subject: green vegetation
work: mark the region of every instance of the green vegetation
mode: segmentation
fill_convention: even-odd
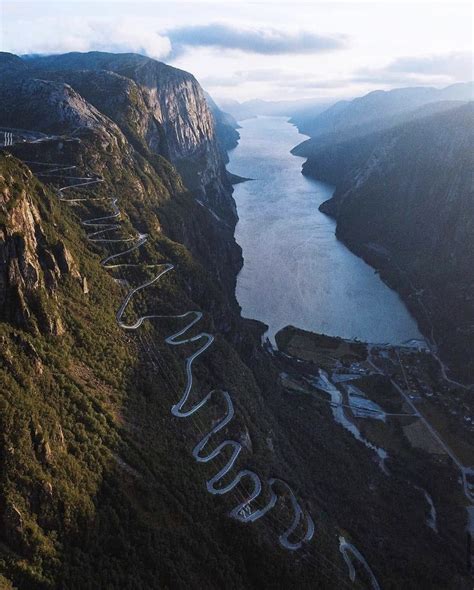
[[[80,273],[88,281],[89,293],[84,295],[81,282],[68,274],[61,276],[53,290],[41,290],[41,296],[60,312],[65,331],[61,336],[20,328],[4,321],[1,325],[1,425],[0,572],[16,587],[30,590],[56,588],[187,588],[191,585],[217,588],[274,585],[283,580],[288,587],[296,576],[309,584],[314,575],[297,562],[268,559],[279,554],[276,531],[262,525],[247,528],[224,516],[235,504],[237,499],[213,497],[205,492],[205,479],[216,473],[218,465],[197,465],[189,452],[201,434],[224,411],[220,405],[204,410],[197,420],[180,421],[170,415],[170,406],[178,399],[183,385],[184,358],[193,348],[173,349],[163,343],[164,337],[179,328],[177,320],[165,320],[144,327],[137,335],[122,332],[115,323],[115,312],[125,292],[98,263],[104,254],[88,242],[77,218],[89,218],[104,210],[97,201],[89,207],[60,204],[53,192],[34,180],[34,190],[29,186],[29,196],[41,212],[41,225],[49,248],[60,239],[64,241]],[[197,220],[205,220],[204,211],[185,194],[173,194],[168,191],[181,185],[169,166],[159,160],[160,177],[155,168],[133,160],[138,172],[128,166],[114,167],[115,154],[103,155],[105,181],[91,195],[120,196],[124,211],[123,234],[133,230],[130,221],[139,222],[140,230],[152,233],[147,246],[127,256],[126,262],[143,261],[149,264],[172,260],[180,271],[171,273],[135,300],[128,317],[154,309],[169,314],[200,308],[227,310],[226,298],[211,276],[182,245],[171,240],[160,231],[160,211],[167,225],[182,223],[186,207],[195,209]],[[197,397],[223,383],[234,396],[238,418],[231,433],[238,437],[247,427],[255,452],[245,454],[243,466],[257,468],[263,476],[278,472],[263,433],[274,430],[261,413],[260,393],[252,374],[226,340],[218,335],[214,346],[195,367]],[[118,275],[136,285],[154,270],[127,269]],[[216,330],[212,317],[207,315],[198,329]],[[152,343],[155,357],[149,359],[142,353]],[[21,177],[22,166],[14,162],[11,173]],[[87,161],[90,147],[84,142],[83,161]]]
[[[367,357],[367,345],[364,343],[307,331],[290,326],[286,326],[276,334],[276,340],[279,350],[296,357],[314,362],[317,365],[330,369],[335,367],[337,362],[341,362],[348,367],[351,363],[365,361]]]
[[[101,111],[81,101],[79,114],[98,124],[76,128],[75,118],[65,121],[62,101],[35,101],[35,91],[16,101],[11,79],[0,87],[10,107],[3,124],[44,124],[44,117],[65,136],[39,143],[18,144],[11,149],[20,159],[75,165],[78,175],[99,175],[105,182],[66,193],[70,196],[88,195],[94,200],[75,205],[58,202],[52,186],[45,187],[13,158],[0,158],[9,193],[2,209],[0,287],[7,305],[0,322],[0,586],[22,590],[245,588],[339,588],[350,582],[338,548],[338,534],[342,533],[363,552],[385,590],[470,588],[465,567],[465,513],[454,471],[448,463],[436,464],[420,449],[413,450],[397,423],[388,434],[401,453],[389,458],[390,478],[377,466],[373,453],[333,420],[331,407],[307,393],[283,390],[278,381],[282,359],[261,347],[262,323],[241,320],[234,294],[235,278],[242,260],[232,234],[232,203],[213,195],[229,224],[221,223],[184,188],[182,178],[164,158],[152,153],[143,133],[151,122],[140,106],[140,93],[128,80],[96,70],[111,58],[120,72],[138,78],[151,67],[156,80],[164,67],[169,100],[178,100],[184,74],[140,56],[63,55],[67,67],[83,70],[90,59],[97,74],[79,73],[70,82]],[[195,462],[190,451],[226,410],[218,395],[196,415],[185,420],[172,417],[170,409],[183,393],[185,359],[200,346],[198,341],[174,348],[163,340],[184,326],[182,320],[161,318],[147,322],[135,334],[118,329],[114,315],[128,288],[155,276],[156,265],[171,261],[176,267],[153,286],[138,293],[124,314],[129,322],[146,313],[179,314],[193,309],[205,312],[202,320],[189,333],[212,332],[216,341],[194,364],[194,384],[190,404],[198,402],[211,390],[225,388],[235,404],[235,419],[209,442],[213,448],[229,437],[245,446],[225,484],[242,468],[255,469],[265,484],[260,506],[268,499],[267,477],[286,479],[316,521],[316,533],[312,543],[296,554],[281,549],[277,538],[293,521],[288,499],[282,496],[274,510],[254,524],[240,524],[226,516],[249,491],[249,481],[241,481],[236,494],[210,496],[204,483],[223,467],[229,455],[203,465]],[[148,234],[148,244],[121,258],[123,263],[144,265],[105,270],[99,263],[104,256],[125,250],[123,244],[89,243],[80,220],[106,215],[116,197],[121,211],[120,228],[107,235],[126,239],[139,232]],[[349,363],[366,357],[365,345],[306,333],[297,345],[313,354],[319,344],[326,358]],[[426,502],[408,481],[415,481],[432,493],[438,512],[439,536],[426,526]],[[204,161],[182,162],[182,173],[191,186]],[[164,136],[160,127],[152,134],[155,144]],[[49,59],[61,65],[61,56],[39,60],[46,66]],[[199,117],[185,123],[190,127],[203,121]],[[280,336],[295,337],[292,327]],[[72,74],[63,70],[61,80]]]

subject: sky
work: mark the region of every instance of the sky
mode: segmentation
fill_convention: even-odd
[[[242,100],[257,98],[269,100],[326,99],[350,98],[380,88],[426,85],[441,87],[457,82],[473,80],[473,6],[471,2],[437,1],[332,1],[265,0],[246,2],[238,0],[202,1],[185,1],[71,0],[52,1],[0,0],[0,50],[18,54],[35,53],[43,54],[93,50],[142,53],[193,73],[216,100]]]

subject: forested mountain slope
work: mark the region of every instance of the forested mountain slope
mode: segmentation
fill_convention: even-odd
[[[303,167],[304,173],[335,183],[337,188],[334,197],[322,206],[322,210],[337,218],[337,235],[356,251],[382,268],[388,280],[398,288],[416,314],[427,336],[433,335],[443,356],[460,375],[469,382],[474,381],[474,308],[473,304],[474,282],[472,255],[474,248],[474,187],[473,182],[474,103],[397,126],[382,132],[327,146],[312,154]]]
[[[292,154],[303,157],[311,158],[314,153],[321,153],[325,146],[330,146],[336,143],[344,143],[350,140],[354,140],[380,131],[434,114],[453,109],[466,104],[466,101],[458,100],[443,100],[426,104],[413,109],[403,110],[394,114],[389,114],[369,120],[361,124],[349,124],[333,132],[328,131],[320,135],[317,135],[306,140],[296,146],[292,150]]]
[[[309,395],[291,394],[283,387],[277,355],[260,344],[265,326],[241,319],[233,288],[242,260],[233,235],[236,213],[213,118],[194,77],[142,56],[93,53],[24,60],[10,55],[0,55],[0,127],[12,130],[15,141],[0,154],[0,421],[0,585],[30,590],[91,588],[334,588],[352,584],[340,548],[340,534],[352,540],[371,565],[384,588],[466,588],[464,517],[459,487],[450,465],[427,463],[422,451],[392,458],[390,478],[378,466],[371,451],[333,420],[331,407]],[[216,485],[225,489],[242,469],[258,474],[263,488],[255,507],[273,505],[266,515],[253,523],[229,517],[229,513],[251,496],[253,480],[245,479],[229,493],[208,494],[212,481],[230,461],[232,468]],[[212,392],[210,403],[184,418],[171,413],[187,386],[189,360],[213,336],[213,342],[193,364],[192,403],[197,405]],[[426,503],[407,478],[429,488],[440,506],[439,535],[426,526]],[[214,460],[197,462],[192,453],[212,428],[211,450],[227,444]],[[305,539],[309,514],[316,524],[314,537],[293,552],[284,546]],[[182,332],[191,317],[200,319],[185,331],[191,341],[179,344],[168,336]],[[119,328],[118,320],[131,326],[147,315],[159,315],[136,330]],[[294,527],[295,497],[304,517]],[[167,272],[156,281],[156,266],[168,264]],[[358,567],[356,586],[368,585]],[[145,285],[122,307],[126,294]],[[232,466],[232,448],[242,450]],[[411,500],[400,512],[400,496]]]
[[[1,124],[13,128],[26,127],[34,138],[14,144],[1,159],[2,203],[1,232],[2,367],[1,572],[19,588],[177,588],[204,585],[217,588],[229,584],[237,588],[298,576],[303,584],[308,575],[298,564],[286,563],[277,574],[272,556],[282,550],[272,529],[246,528],[226,515],[234,505],[231,499],[207,494],[205,484],[218,467],[197,464],[189,451],[224,409],[221,402],[190,421],[174,418],[169,411],[184,385],[184,358],[197,348],[192,343],[176,351],[164,342],[164,337],[180,327],[179,319],[153,323],[137,336],[118,327],[115,315],[129,285],[139,284],[153,272],[146,265],[172,261],[176,270],[133,301],[126,318],[155,309],[166,315],[200,309],[206,315],[196,333],[205,328],[216,335],[214,346],[196,370],[196,397],[223,383],[232,391],[237,417],[225,432],[245,444],[245,465],[275,473],[279,471],[264,440],[276,429],[252,370],[243,361],[234,342],[246,341],[245,351],[261,369],[259,378],[269,388],[275,383],[274,372],[257,349],[261,328],[241,323],[232,287],[242,258],[233,238],[234,208],[213,129],[196,147],[198,160],[204,153],[217,159],[200,161],[200,170],[215,177],[213,190],[220,186],[224,221],[199,202],[208,186],[198,186],[190,193],[171,164],[143,143],[134,148],[121,115],[132,108],[126,95],[131,83],[120,78],[122,109],[111,106],[102,87],[97,89],[96,108],[71,86],[61,81],[40,79],[29,73],[0,86]],[[121,205],[123,235],[147,234],[148,244],[124,257],[125,263],[143,263],[144,267],[108,271],[99,264],[105,255],[125,249],[122,243],[108,245],[86,239],[92,230],[79,221],[110,214],[113,198]],[[63,193],[74,202],[60,201],[53,188],[74,182],[74,178],[100,178],[102,182]],[[118,81],[115,75],[100,72],[90,77],[89,91],[96,81],[106,84]],[[185,79],[172,102],[193,100]],[[278,511],[282,519],[292,518],[287,501]],[[78,73],[76,85],[84,83],[84,73]],[[111,109],[99,110],[103,100]],[[252,447],[261,452],[254,461]],[[248,550],[252,557],[241,563]],[[180,134],[176,129],[168,144]],[[206,114],[205,101],[198,106]]]

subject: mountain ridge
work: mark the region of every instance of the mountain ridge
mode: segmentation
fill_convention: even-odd
[[[352,126],[367,124],[378,118],[385,118],[391,115],[397,115],[429,103],[450,100],[459,100],[468,101],[474,99],[474,82],[466,82],[451,85],[441,89],[432,87],[417,87],[397,88],[389,91],[381,90],[376,90],[350,101],[339,101],[315,117],[310,112],[306,112],[303,117],[293,116],[292,121],[299,129],[303,133],[311,137],[316,137],[331,133],[345,132]]]
[[[471,199],[473,194],[471,151],[474,145],[474,101],[464,105],[397,125],[388,129],[340,143],[324,145],[303,166],[303,173],[335,183],[337,188],[333,198],[322,205],[320,210],[337,218],[337,236],[379,269],[400,292],[423,326],[425,334],[429,337],[433,328],[434,343],[438,342],[443,358],[448,359],[452,368],[470,383],[473,376],[472,337],[462,330],[472,321],[473,311],[465,295],[473,283],[470,265],[463,252],[470,251],[471,226],[474,215]],[[430,313],[428,318],[414,295],[414,289],[424,291]],[[370,248],[370,243],[383,248],[391,255],[386,260]],[[414,282],[415,287],[410,287],[407,277]]]

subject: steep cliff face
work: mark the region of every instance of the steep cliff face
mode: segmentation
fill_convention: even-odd
[[[52,133],[56,132],[73,131],[77,128],[93,128],[97,129],[110,126],[111,122],[107,120],[68,85],[45,80],[29,78],[16,83],[2,84],[0,88],[2,105],[2,120],[4,125],[23,124],[22,129],[27,129],[33,127],[37,130]],[[25,109],[26,104],[31,106]]]
[[[41,201],[45,199],[45,192],[27,168],[20,166],[8,156],[2,156],[0,164],[1,169],[0,182],[0,319],[33,333],[42,333],[60,335],[64,332],[63,324],[55,296],[58,285],[67,275],[83,283],[75,262],[64,242],[46,234],[42,224],[40,212]]]
[[[234,117],[230,114],[221,110],[209,94],[205,92],[206,99],[210,110],[214,118],[217,137],[224,155],[226,163],[228,162],[227,152],[237,146],[240,136],[238,130],[240,126]]]
[[[142,56],[92,53],[88,54],[73,54],[23,61],[13,60],[9,54],[0,55],[0,70],[4,77],[0,87],[0,98],[3,107],[0,116],[0,124],[52,134],[60,131],[74,134],[78,141],[89,138],[97,148],[82,155],[67,142],[57,148],[65,152],[56,156],[95,167],[98,174],[105,174],[104,165],[97,152],[107,153],[110,166],[120,166],[121,161],[132,176],[137,166],[131,153],[135,151],[160,173],[166,166],[164,158],[175,164],[196,203],[197,215],[186,217],[167,228],[173,237],[183,242],[205,264],[213,267],[230,300],[236,305],[234,295],[235,277],[242,263],[241,252],[232,235],[237,216],[231,186],[225,169],[222,149],[216,138],[213,121],[201,88],[191,75]],[[202,223],[210,229],[205,239],[196,228],[196,223]],[[182,185],[176,188],[178,193],[184,191]]]
[[[443,101],[432,102],[414,109],[406,108],[399,112],[382,116],[377,116],[361,123],[343,124],[339,129],[335,124],[336,131],[326,131],[316,135],[298,145],[292,149],[292,154],[308,158],[307,162],[303,165],[303,173],[313,177],[316,172],[313,168],[313,155],[318,163],[324,156],[325,148],[331,149],[336,143],[340,146],[350,141],[361,139],[361,146],[365,136],[428,116],[450,110],[466,104],[466,101],[458,100],[441,100]],[[326,113],[328,117],[330,109]]]
[[[81,93],[93,104],[108,106],[103,110],[120,125],[123,120],[123,99],[127,102],[127,121],[135,119],[134,126],[146,143],[150,151],[167,157],[178,169],[189,189],[198,192],[203,200],[218,214],[227,219],[229,223],[235,224],[237,217],[234,203],[231,195],[232,191],[224,166],[224,156],[217,139],[214,120],[207,103],[202,89],[194,77],[190,74],[143,56],[132,54],[117,55],[96,52],[85,54],[69,54],[28,60],[28,64],[42,75],[47,76],[47,71],[61,70],[67,72],[71,70],[106,70],[132,81],[125,94],[120,94],[122,103],[117,110],[111,98],[110,83],[117,84],[117,80],[103,73],[100,82],[96,77],[94,82],[81,85]]]
[[[444,356],[458,373],[472,383],[474,376],[474,311],[473,300],[474,278],[471,255],[474,248],[474,189],[472,176],[474,139],[474,105],[470,104],[379,133],[321,150],[319,157],[311,157],[310,166],[316,175],[336,183],[337,187],[334,198],[322,205],[321,209],[337,218],[337,235],[356,251],[384,270],[386,277],[402,292],[415,313],[428,337],[433,335]]]
[[[107,70],[65,70],[56,72],[50,71],[37,72],[37,75],[41,75],[49,80],[66,83],[75,89],[79,95],[85,99],[99,111],[115,122],[130,142],[137,148],[145,152],[149,151],[169,157],[163,129],[159,122],[147,107],[140,87],[131,79]]]

